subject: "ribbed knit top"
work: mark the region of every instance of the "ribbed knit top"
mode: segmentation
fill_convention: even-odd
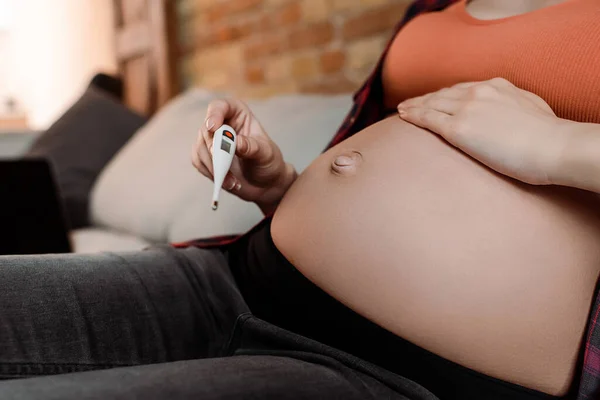
[[[480,20],[470,15],[466,8],[467,0],[462,0],[442,11],[425,14],[417,17],[406,25],[395,38],[385,61],[382,75],[386,106],[392,108],[404,99],[422,95],[461,82],[486,80],[495,77],[504,77],[520,88],[533,92],[546,100],[559,117],[571,120],[600,123],[600,0],[569,0],[519,15],[493,20]]]

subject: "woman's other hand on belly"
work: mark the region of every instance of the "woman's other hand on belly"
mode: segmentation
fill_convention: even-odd
[[[527,183],[538,185],[542,185],[555,183],[560,158],[566,139],[564,126],[569,122],[558,118],[547,103],[537,95],[518,88],[508,81],[500,78],[487,81],[463,83],[429,94],[404,101],[398,105],[399,114],[402,119],[438,134],[450,143],[484,164],[498,172]]]

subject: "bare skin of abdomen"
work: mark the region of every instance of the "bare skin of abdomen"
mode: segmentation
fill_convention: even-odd
[[[304,275],[325,291],[352,309],[395,334],[445,358],[493,377],[556,395],[564,394],[572,380],[600,266],[600,205],[595,195],[572,189],[524,185],[498,175],[452,147],[431,133],[392,117],[370,127],[324,153],[304,171],[285,196],[275,214],[271,228],[274,242],[283,255]],[[338,168],[333,162],[339,155],[348,155],[355,165]]]

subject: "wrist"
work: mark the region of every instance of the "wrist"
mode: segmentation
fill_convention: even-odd
[[[549,184],[563,186],[567,185],[565,181],[569,175],[565,173],[566,167],[569,161],[574,133],[575,127],[571,125],[572,121],[560,119],[557,118],[558,122],[555,129],[551,131],[549,137],[544,142],[546,151],[545,154],[545,165],[541,166],[547,171],[547,179]]]
[[[552,183],[559,185],[600,192],[600,165],[598,161],[600,158],[600,132],[599,125],[564,120],[560,130],[559,149],[557,160],[553,170]]]
[[[277,207],[285,194],[289,188],[297,178],[297,173],[293,165],[289,163],[286,163],[283,172],[280,177],[263,195],[256,203],[265,215],[271,214]]]

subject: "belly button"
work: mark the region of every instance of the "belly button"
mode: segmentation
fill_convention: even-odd
[[[350,175],[356,172],[357,168],[362,160],[362,154],[357,151],[346,151],[336,156],[331,165],[331,171],[336,174],[345,175]]]

